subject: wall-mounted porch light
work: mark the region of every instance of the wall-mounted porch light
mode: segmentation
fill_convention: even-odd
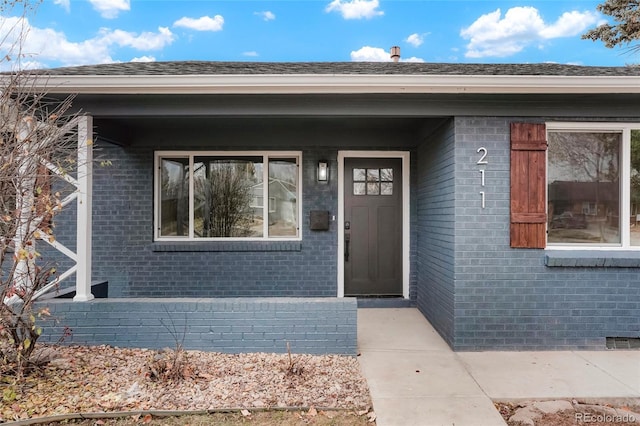
[[[318,182],[325,183],[327,183],[329,179],[329,173],[328,162],[325,160],[320,160],[318,163],[317,178]]]

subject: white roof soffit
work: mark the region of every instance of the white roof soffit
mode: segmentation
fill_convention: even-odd
[[[468,75],[382,75],[268,74],[220,75],[56,75],[43,77],[37,80],[35,87],[50,93],[107,94],[315,94],[417,93],[474,94],[594,94],[601,93],[620,94],[640,93],[640,76],[532,76],[510,75],[504,76]]]

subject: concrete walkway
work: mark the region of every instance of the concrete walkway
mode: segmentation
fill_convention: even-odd
[[[368,381],[379,426],[406,425],[489,426],[506,424],[493,405],[492,400],[574,398],[606,399],[621,398],[637,398],[640,404],[640,351],[598,351],[514,352],[453,352],[418,310],[414,308],[394,309],[358,309],[358,341],[361,368]]]

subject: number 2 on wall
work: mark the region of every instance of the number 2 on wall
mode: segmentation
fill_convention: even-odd
[[[482,153],[481,157],[480,158],[477,162],[478,165],[488,164],[488,161],[486,160],[487,154],[487,150],[485,147],[481,147],[477,149],[477,153]]]

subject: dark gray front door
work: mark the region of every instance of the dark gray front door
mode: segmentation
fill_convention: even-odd
[[[402,166],[401,159],[374,158],[345,158],[344,202],[345,210],[344,237],[344,268],[345,272],[344,285],[346,296],[402,296]]]

